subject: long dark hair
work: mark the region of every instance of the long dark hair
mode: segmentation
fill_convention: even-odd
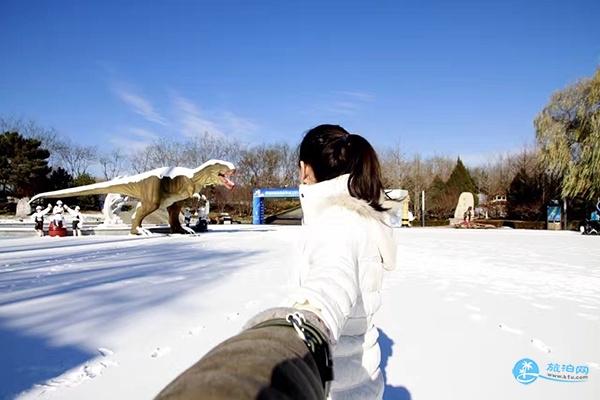
[[[324,124],[309,130],[305,135],[299,147],[299,160],[312,167],[317,182],[332,179],[344,174],[350,174],[348,185],[349,192],[353,197],[367,201],[374,210],[385,211],[380,202],[383,189],[380,164],[376,152],[367,140],[359,135],[350,133],[340,126]]]

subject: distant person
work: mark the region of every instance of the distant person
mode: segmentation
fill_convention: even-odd
[[[38,235],[38,236],[43,237],[44,235],[43,224],[44,226],[44,216],[48,214],[52,209],[52,205],[48,204],[47,208],[43,210],[42,207],[38,205],[36,208],[36,212],[32,215],[32,219],[34,220],[35,226],[35,230]]]
[[[65,210],[72,216],[72,224],[73,236],[81,236],[81,230],[83,219],[83,217],[80,211],[80,206],[76,205],[74,209],[69,208],[67,205],[64,205]]]
[[[382,399],[384,383],[380,369],[380,350],[377,342],[378,332],[372,318],[380,306],[383,271],[395,268],[395,246],[381,201],[383,190],[380,167],[376,153],[367,140],[336,125],[320,125],[307,132],[299,148],[300,198],[305,224],[300,246],[303,250],[297,288],[284,308],[266,310],[246,324],[246,330],[216,347],[197,363],[177,378],[158,395],[158,399],[187,399],[198,398],[223,399],[325,399],[329,393],[330,399]]]
[[[465,210],[464,217],[464,223],[468,225],[471,223],[472,215],[472,208],[470,205],[466,211]]]
[[[184,215],[184,222],[186,227],[189,227],[191,222],[192,214],[189,207],[185,207],[183,215]]]

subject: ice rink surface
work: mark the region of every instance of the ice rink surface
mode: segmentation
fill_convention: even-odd
[[[219,342],[238,332],[245,321],[263,308],[280,305],[291,288],[299,226],[218,226],[202,236],[108,237],[0,239],[0,398],[85,399],[151,399],[162,387]],[[437,228],[396,229],[399,257],[397,270],[384,275],[383,303],[377,317],[386,383],[385,399],[600,399],[600,237],[582,236],[573,232],[510,230],[460,230]],[[512,371],[521,359],[530,359],[539,369],[539,377],[529,384],[519,383]],[[554,371],[586,366],[587,378],[577,382],[558,382],[543,377]],[[582,368],[571,376],[582,378]]]

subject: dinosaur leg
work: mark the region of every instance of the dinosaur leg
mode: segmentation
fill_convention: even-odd
[[[130,233],[136,235],[140,234],[138,228],[141,228],[141,223],[144,218],[159,208],[159,203],[149,202],[142,202],[140,201],[137,206],[135,212],[133,216],[131,228]]]
[[[183,204],[183,201],[179,201],[174,203],[167,208],[169,215],[169,222],[171,230],[171,233],[189,233],[183,229],[180,222],[179,217]]]

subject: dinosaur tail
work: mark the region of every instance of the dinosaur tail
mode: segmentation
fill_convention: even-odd
[[[43,193],[38,194],[32,197],[29,203],[41,198],[54,198],[73,197],[91,195],[106,194],[119,191],[123,185],[116,185],[109,181],[107,182],[103,182],[87,185]],[[129,195],[131,190],[126,190],[127,194]]]

